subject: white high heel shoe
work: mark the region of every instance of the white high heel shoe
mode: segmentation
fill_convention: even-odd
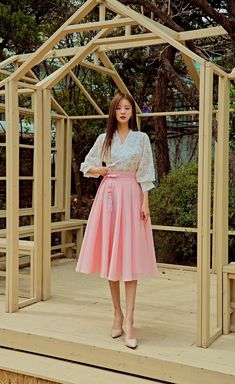
[[[117,338],[121,336],[122,336],[123,332],[123,330],[121,329],[112,329],[111,332],[111,337],[113,338]]]
[[[125,345],[130,348],[132,349],[136,349],[138,345],[137,339],[136,338],[130,339],[125,338]]]
[[[135,338],[129,338],[129,340],[126,336],[125,339],[125,344],[128,348],[135,349],[137,348],[138,344],[137,339]],[[123,330],[124,329],[125,336],[126,334],[126,327],[124,326]]]

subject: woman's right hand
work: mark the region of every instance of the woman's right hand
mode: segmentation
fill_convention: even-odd
[[[100,167],[96,167],[94,168],[95,172],[96,173],[104,177],[105,176],[108,174],[108,167],[102,166]]]

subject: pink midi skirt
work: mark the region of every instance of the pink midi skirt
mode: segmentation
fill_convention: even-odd
[[[143,198],[143,194],[134,172],[120,172],[118,173],[110,173],[104,177],[99,187],[90,212],[78,262],[75,271],[89,274],[92,273],[99,273],[101,277],[114,281],[128,281],[137,280],[154,276],[157,270],[150,216],[146,224],[141,217],[141,209]]]

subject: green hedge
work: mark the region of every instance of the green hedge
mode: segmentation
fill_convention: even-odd
[[[172,171],[164,177],[159,186],[151,191],[149,198],[152,224],[183,227],[197,227],[197,209],[198,167],[196,162],[190,162],[177,169]],[[197,243],[197,237],[195,233],[189,233],[158,231],[154,231],[154,239],[157,258],[159,262],[173,263],[187,265],[196,265]],[[230,227],[235,219],[235,186],[230,183],[229,213]],[[235,251],[235,243],[234,238],[230,238],[230,252],[231,258]],[[212,186],[212,199],[213,197],[213,184]]]
[[[197,163],[192,162],[172,171],[163,178],[160,185],[151,191],[150,196],[150,203],[151,219],[153,224],[169,226],[197,227]],[[191,233],[172,232],[158,231],[154,231],[154,239],[157,258],[159,262],[192,265],[196,265],[196,252],[197,242],[196,235]]]

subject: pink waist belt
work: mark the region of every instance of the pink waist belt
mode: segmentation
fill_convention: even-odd
[[[107,179],[110,179],[107,187],[108,199],[108,208],[111,213],[112,210],[112,197],[114,185],[114,180],[117,179],[123,178],[130,179],[136,179],[136,173],[134,172],[118,172],[114,173],[109,173],[104,177],[103,181]]]

